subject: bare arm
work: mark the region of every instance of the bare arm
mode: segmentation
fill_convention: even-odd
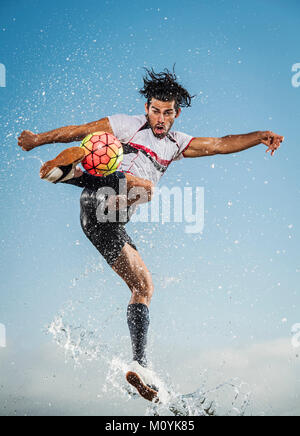
[[[271,156],[280,147],[281,143],[285,138],[270,131],[258,131],[252,133],[237,135],[231,135],[220,138],[193,138],[189,147],[184,153],[184,157],[191,158],[209,156],[219,154],[226,154],[239,152],[262,143],[269,147],[265,152],[271,151]]]
[[[99,131],[104,131],[108,133],[113,133],[108,118],[104,118],[97,121],[93,122],[82,125],[76,126],[72,126],[62,127],[45,133],[35,134],[29,131],[23,131],[18,139],[18,145],[25,151],[29,151],[36,147],[46,144],[57,143],[67,143],[76,141],[80,141],[85,138],[88,134],[93,133]]]

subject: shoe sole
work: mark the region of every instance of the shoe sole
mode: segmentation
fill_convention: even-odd
[[[132,386],[136,388],[141,397],[151,402],[154,401],[155,403],[159,402],[158,395],[157,397],[158,393],[157,392],[146,385],[143,382],[136,372],[128,371],[126,375],[126,379]]]
[[[47,177],[51,171],[58,167],[63,166],[67,166],[71,164],[77,164],[81,162],[85,157],[85,153],[83,149],[78,147],[72,147],[67,149],[62,152],[54,159],[47,162],[43,164],[40,170],[40,178],[43,179]]]

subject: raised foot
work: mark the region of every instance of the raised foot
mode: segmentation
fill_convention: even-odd
[[[85,157],[85,153],[83,149],[78,147],[72,147],[63,151],[54,159],[47,162],[43,164],[40,170],[40,177],[50,182],[55,183],[62,182],[70,179],[74,177],[76,165],[82,161]]]

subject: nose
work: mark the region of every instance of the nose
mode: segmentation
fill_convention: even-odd
[[[161,123],[164,123],[164,114],[162,113],[160,113],[158,117],[158,121]]]

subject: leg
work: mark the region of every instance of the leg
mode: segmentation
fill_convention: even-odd
[[[52,183],[64,182],[71,179],[75,176],[76,169],[76,165],[82,161],[85,157],[85,153],[83,149],[79,147],[71,147],[61,152],[55,159],[45,162],[40,169],[40,177]]]
[[[148,180],[133,176],[133,175],[119,171],[105,177],[98,177],[82,171],[78,167],[75,171],[74,177],[62,183],[71,184],[80,187],[95,190],[105,187],[112,187],[116,193],[116,208],[119,209],[119,205],[125,207],[129,207],[133,204],[137,205],[151,201],[154,191],[154,186],[152,182]],[[127,197],[130,192],[136,189],[134,196],[129,201]],[[125,204],[123,203],[125,198]]]
[[[154,288],[151,276],[142,259],[138,252],[128,244],[125,244],[117,260],[112,267],[115,272],[125,281],[132,293],[127,312],[127,320],[132,342],[133,360],[138,362],[143,367],[147,366],[146,350],[147,340],[147,335],[150,321],[149,316],[149,311],[148,307],[152,297]]]
[[[143,366],[147,366],[146,355],[147,334],[149,325],[149,307],[153,291],[153,285],[151,276],[127,232],[123,223],[99,223],[96,218],[94,199],[94,192],[86,188],[81,195],[81,223],[83,231],[97,249],[103,256],[116,273],[125,281],[132,293],[127,312],[127,320],[132,342],[133,354],[133,360]]]
[[[86,172],[84,172],[76,165],[84,159],[85,153],[83,149],[79,147],[71,147],[63,151],[55,158],[43,164],[40,170],[40,177],[43,179],[53,183],[68,183],[82,188],[86,188],[96,190],[105,186],[110,186],[117,192],[127,195],[132,188],[142,188],[144,192],[144,198],[143,202],[151,200],[153,192],[153,185],[150,181],[134,176],[130,174],[117,171],[111,175],[103,177],[94,176]],[[118,186],[121,179],[126,179],[126,184],[122,186]],[[119,187],[123,192],[119,192]]]
[[[125,281],[132,293],[132,295],[129,304],[145,304],[148,308],[152,297],[154,288],[151,276],[139,253],[130,245],[126,243],[121,252],[118,258],[112,267],[115,272]]]

